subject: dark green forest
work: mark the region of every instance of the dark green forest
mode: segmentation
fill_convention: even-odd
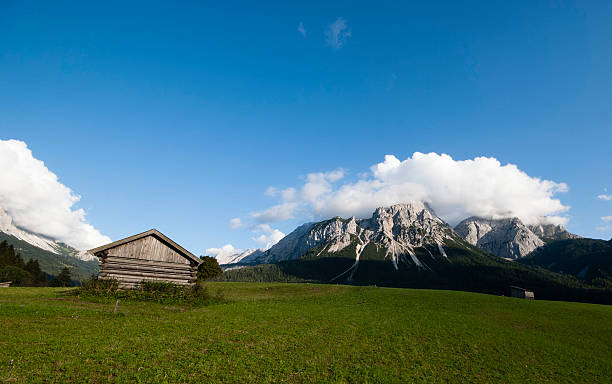
[[[97,275],[98,271],[98,260],[80,260],[74,256],[78,251],[62,243],[56,243],[57,249],[59,253],[54,253],[37,247],[10,235],[0,232],[0,241],[6,241],[14,247],[15,252],[20,254],[22,259],[26,262],[33,259],[38,261],[41,270],[50,276],[57,276],[64,268],[68,268],[71,274],[71,278],[74,283],[79,283],[85,281],[92,275]]]
[[[47,279],[46,275],[41,269],[38,260],[31,259],[26,262],[23,259],[15,250],[12,244],[9,244],[5,239],[0,244],[0,282],[4,282],[11,281],[12,285],[23,286],[43,286],[47,284]]]

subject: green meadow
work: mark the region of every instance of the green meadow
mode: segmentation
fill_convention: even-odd
[[[61,288],[0,288],[0,382],[37,382],[86,383],[126,382],[185,383],[219,382],[230,383],[265,382],[294,383],[328,382],[335,383],[491,382],[612,383],[612,306],[550,301],[531,301],[465,292],[306,284],[252,283],[215,283],[208,285],[212,293],[225,301],[203,306],[184,304],[174,305],[122,300],[114,315],[115,300],[91,300],[76,296]]]

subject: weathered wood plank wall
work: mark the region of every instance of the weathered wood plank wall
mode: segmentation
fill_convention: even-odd
[[[152,235],[106,250],[98,256],[100,260],[100,279],[118,279],[120,288],[136,288],[141,281],[156,281],[169,282],[179,285],[187,285],[196,281],[197,265]]]
[[[184,264],[189,264],[189,260],[160,241],[152,236],[147,236],[147,237],[130,242],[111,249],[109,255],[128,258],[132,258],[155,261]]]

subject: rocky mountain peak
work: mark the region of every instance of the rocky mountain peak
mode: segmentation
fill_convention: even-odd
[[[497,256],[511,259],[515,259],[523,257],[552,240],[571,238],[579,237],[569,233],[563,226],[547,224],[532,226],[527,226],[518,218],[493,219],[478,217],[471,217],[459,223],[455,228],[456,233],[469,243]]]
[[[414,201],[403,204],[398,204],[388,207],[377,208],[371,218],[359,221],[360,226],[376,234],[381,241],[387,245],[391,245],[396,242],[413,247],[420,247],[427,243],[442,243],[444,239],[452,234],[452,230],[444,221],[439,218],[428,204],[418,201]]]
[[[554,240],[573,239],[582,238],[579,236],[568,232],[566,228],[562,225],[548,224],[542,224],[538,225],[530,225],[529,228],[532,232],[542,239],[545,240]]]
[[[257,258],[248,258],[244,262],[267,263],[297,259],[316,247],[322,247],[319,253],[332,254],[340,251],[351,245],[355,245],[355,268],[359,261],[360,254],[370,243],[378,249],[385,249],[385,257],[397,268],[400,260],[423,268],[427,267],[416,257],[415,248],[428,247],[427,251],[433,258],[435,253],[439,256],[446,257],[443,247],[445,239],[458,239],[451,228],[442,220],[435,213],[426,203],[415,201],[407,203],[378,208],[374,212],[372,217],[364,219],[345,219],[338,217],[316,223],[305,224],[299,227]]]

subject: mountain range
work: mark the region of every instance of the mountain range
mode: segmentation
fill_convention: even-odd
[[[62,268],[69,267],[73,280],[81,281],[87,279],[93,274],[97,274],[98,268],[98,262],[96,258],[87,252],[80,251],[62,242],[29,231],[15,225],[11,216],[0,206],[0,241],[5,240],[14,246],[16,251],[23,257],[25,261],[32,259],[38,260],[42,271],[50,275],[57,275]]]
[[[436,215],[434,211],[425,203],[419,201],[378,208],[370,219],[361,219],[351,218],[347,220],[338,217],[318,223],[308,223],[299,227],[268,250],[248,250],[218,259],[220,264],[256,264],[276,262],[299,258],[312,248],[324,242],[332,241],[334,245],[329,248],[329,252],[337,251],[350,244],[350,236],[355,236],[361,240],[364,246],[378,238],[381,242],[380,246],[387,248],[392,262],[396,264],[398,260],[398,255],[409,255],[418,266],[420,262],[412,256],[415,247],[432,246],[434,251],[442,253],[444,240],[457,240],[458,237],[468,243],[494,255],[507,259],[515,260],[526,256],[535,250],[553,241],[565,239],[577,239],[581,237],[570,233],[561,225],[548,224],[526,225],[518,218],[490,219],[478,217],[467,218],[452,228]]]
[[[233,268],[225,272],[220,279],[227,280],[271,281],[309,281],[383,285],[387,286],[456,289],[504,294],[510,285],[518,285],[537,290],[540,298],[592,301],[612,301],[612,296],[603,283],[582,280],[576,276],[550,271],[543,268],[515,261],[558,241],[580,240],[578,236],[571,234],[561,226],[549,225],[529,226],[516,219],[493,220],[473,217],[463,221],[453,228],[438,217],[430,206],[423,202],[414,201],[376,209],[371,217],[363,219],[336,217],[325,221],[303,224],[269,249],[246,252],[234,258]]]
[[[337,217],[319,222],[303,224],[267,250],[247,250],[218,260],[226,272],[222,275],[221,280],[274,281],[301,281],[380,285],[386,286],[455,289],[504,294],[510,285],[520,285],[537,291],[540,298],[612,303],[612,241],[585,239],[570,233],[562,226],[549,224],[541,225],[527,225],[517,218],[497,219],[469,217],[453,228],[441,219],[426,202],[413,201],[408,203],[377,208],[370,218],[343,218]],[[60,242],[16,226],[10,216],[0,208],[0,240],[7,240],[25,260],[38,259],[42,270],[49,275],[55,275],[64,267],[69,267],[74,280],[84,280],[98,271],[97,260],[90,255]]]

